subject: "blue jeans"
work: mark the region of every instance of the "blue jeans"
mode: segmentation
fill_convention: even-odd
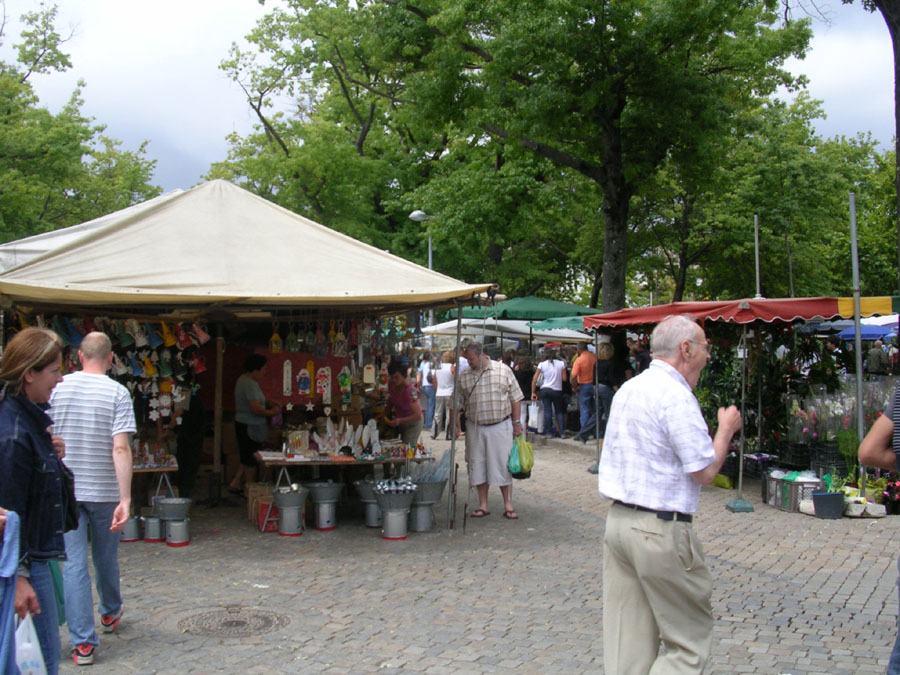
[[[57,609],[51,574],[47,561],[32,561],[30,567],[31,583],[39,602],[41,613],[32,616],[48,675],[55,675],[58,671],[61,652]]]
[[[898,635],[893,647],[887,670],[887,675],[900,675],[900,625],[898,625]],[[900,560],[898,560],[898,571],[900,571]],[[900,587],[900,579],[898,579],[898,587]],[[900,599],[900,593],[898,593],[898,599]]]
[[[579,408],[580,424],[580,429],[579,434],[584,434],[589,425],[589,421],[595,416],[594,409],[594,385],[591,383],[579,385],[577,390]]]
[[[553,434],[553,417],[555,412],[558,423],[558,428],[556,434],[562,436],[565,431],[565,400],[562,391],[549,388],[540,388],[540,398],[543,405],[544,413],[544,434]]]
[[[118,548],[121,532],[109,532],[117,502],[87,502],[79,504],[79,528],[64,534],[68,560],[63,569],[67,625],[73,646],[86,643],[98,645],[99,639],[94,627],[93,600],[90,573],[88,567],[88,527],[91,535],[91,550],[99,599],[99,611],[101,615],[113,615],[122,607],[119,582]]]
[[[599,438],[604,438],[606,426],[608,420],[613,394],[612,388],[603,384],[597,384],[597,394],[599,401],[599,420],[596,415],[592,414],[586,424],[582,422],[582,427],[578,433],[582,438],[586,438],[590,435],[596,433]]]
[[[426,408],[425,413],[424,428],[429,429],[433,429],[433,420],[435,408],[436,392],[434,385],[423,385],[421,389],[426,398]]]

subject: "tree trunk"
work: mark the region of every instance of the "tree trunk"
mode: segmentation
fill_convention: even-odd
[[[873,0],[873,4],[878,8],[884,19],[890,34],[893,48],[894,64],[895,130],[895,187],[898,222],[897,223],[898,251],[898,290],[900,290],[900,0]]]

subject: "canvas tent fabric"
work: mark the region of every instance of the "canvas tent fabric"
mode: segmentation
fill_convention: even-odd
[[[588,341],[592,339],[588,334],[572,330],[556,330],[542,331],[532,330],[526,321],[506,320],[490,319],[461,319],[461,335],[475,338],[488,337],[498,337],[522,339],[531,339],[538,342],[556,341],[561,342],[571,342]],[[457,336],[457,319],[448,321],[421,329],[426,335],[443,336]]]
[[[787,322],[798,320],[825,320],[837,317],[850,318],[854,315],[853,298],[817,297],[813,298],[765,299],[760,298],[724,301],[692,302],[679,302],[588,316],[583,319],[585,328],[613,327],[657,323],[668,316],[677,314],[690,316],[695,318],[748,323],[756,321],[772,322],[776,321]],[[861,297],[861,316],[895,313],[900,305],[900,296]]]
[[[532,296],[514,298],[499,302],[491,306],[469,307],[462,309],[463,318],[491,318],[535,321],[558,317],[566,317],[576,315],[588,315],[597,313],[598,309]]]
[[[60,305],[198,307],[322,307],[337,308],[364,307],[371,311],[439,304],[485,292],[491,284],[466,284],[361,242],[291,212],[226,181],[214,180],[185,191],[173,193],[101,218],[99,223],[61,230],[46,237],[47,251],[33,255],[41,240],[13,242],[4,247],[8,255],[31,244],[28,259],[0,273],[0,293],[7,302],[42,302]]]

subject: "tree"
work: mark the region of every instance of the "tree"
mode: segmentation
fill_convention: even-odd
[[[801,55],[810,35],[806,21],[777,25],[776,2],[670,2],[651,0],[589,3],[563,1],[553,4],[516,0],[474,3],[463,0],[443,0],[419,5],[405,4],[407,11],[421,18],[432,37],[422,62],[429,67],[409,80],[406,97],[416,102],[415,114],[485,136],[484,141],[514,142],[561,167],[578,172],[598,185],[603,194],[603,261],[601,277],[604,311],[620,308],[624,303],[629,201],[671,151],[693,147],[698,137],[724,134],[740,101],[752,95],[766,95],[780,84],[791,84],[792,78],[779,67],[786,56]]]
[[[0,221],[0,240],[5,241],[82,222],[159,194],[160,190],[149,183],[155,162],[145,159],[145,144],[136,152],[121,152],[118,142],[103,136],[104,127],[83,116],[80,83],[65,106],[55,115],[40,106],[30,82],[33,75],[48,75],[71,67],[68,56],[61,51],[64,41],[53,27],[57,7],[53,6],[23,15],[22,43],[17,45],[18,62],[0,64]]]

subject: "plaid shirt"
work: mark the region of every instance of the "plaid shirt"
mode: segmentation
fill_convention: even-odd
[[[457,390],[462,400],[462,407],[466,413],[466,419],[480,425],[490,425],[501,421],[511,415],[511,404],[524,398],[512,370],[500,362],[489,360],[483,371],[470,368],[459,376]]]
[[[657,510],[693,513],[697,510],[701,485],[694,481],[690,474],[705,468],[715,460],[715,453],[709,431],[691,387],[677,370],[664,361],[653,359],[648,369],[626,382],[614,396],[599,466],[598,481],[600,494],[609,498]]]

